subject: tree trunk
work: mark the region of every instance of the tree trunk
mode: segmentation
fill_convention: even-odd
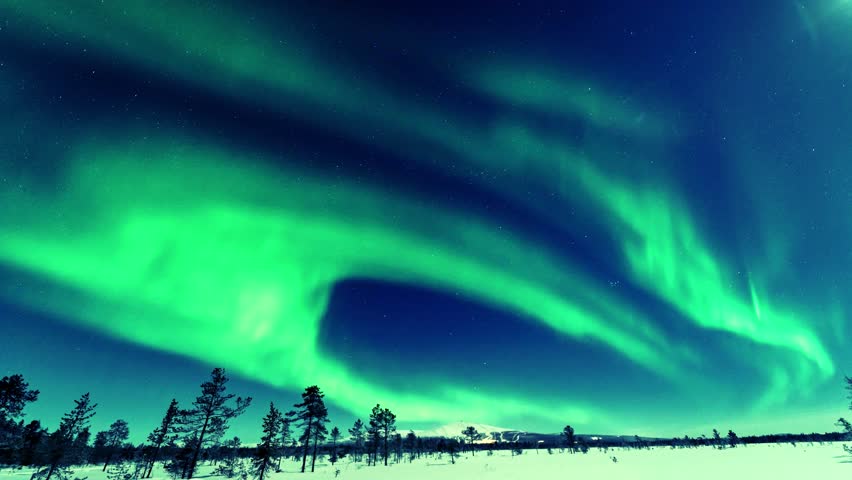
[[[156,447],[153,454],[146,474],[143,478],[150,478],[152,474],[153,467],[157,459],[161,446],[162,442],[159,442]]]
[[[308,448],[310,443],[310,439],[312,430],[312,425],[313,417],[309,417],[309,421],[305,444],[303,450],[303,459],[301,469],[301,473],[305,472],[307,453],[308,455]]]
[[[189,467],[186,477],[187,479],[191,479],[194,473],[197,463],[198,458],[202,444],[204,436],[209,423],[210,415],[207,415],[200,435],[197,440],[197,444],[191,461]]]
[[[108,465],[111,459],[112,455],[112,453],[109,453],[106,458],[102,471],[103,472],[105,472]]]
[[[388,437],[389,433],[387,429],[385,430],[384,441],[384,446],[383,450],[384,460],[384,465],[387,466],[388,458]]]
[[[313,473],[314,471],[315,462],[317,451],[317,447],[319,431],[318,428],[314,436],[314,440],[312,456],[311,472]]]
[[[56,467],[56,463],[55,462],[51,464],[50,468],[46,477],[45,480],[50,480],[51,477],[54,472]]]

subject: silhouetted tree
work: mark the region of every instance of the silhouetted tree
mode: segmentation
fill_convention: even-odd
[[[263,420],[262,428],[263,434],[261,441],[258,445],[252,463],[252,468],[254,476],[258,480],[263,480],[268,473],[273,457],[277,455],[281,440],[280,433],[284,418],[280,411],[270,401],[270,407],[269,411]]]
[[[418,439],[416,435],[413,431],[409,431],[405,438],[404,443],[405,450],[408,452],[409,459],[410,464],[415,458],[417,450],[417,441]]]
[[[69,452],[68,464],[73,465],[87,465],[89,461],[89,442],[91,435],[89,427],[85,427],[77,434],[72,442],[71,448]]]
[[[392,436],[392,443],[395,456],[394,463],[400,463],[402,458],[402,449],[403,441],[401,435],[397,433]]]
[[[353,443],[352,448],[356,457],[356,461],[361,461],[361,457],[364,447],[365,438],[364,423],[358,418],[353,425],[353,427],[348,430]]]
[[[337,443],[339,439],[341,434],[339,429],[335,425],[332,429],[330,434],[332,442],[332,446],[331,453],[329,458],[329,462],[333,465],[337,462],[338,458],[337,453]]]
[[[469,446],[469,449],[473,456],[475,456],[475,450],[474,441],[481,439],[482,436],[477,430],[474,426],[469,426],[461,432],[466,439]]]
[[[118,419],[112,424],[107,431],[99,432],[96,436],[103,436],[103,442],[106,453],[102,471],[106,471],[110,461],[115,454],[121,447],[124,442],[129,438],[129,428],[127,422],[121,419]]]
[[[220,451],[219,463],[216,469],[215,473],[226,477],[227,478],[233,478],[238,472],[238,470],[241,466],[241,462],[239,458],[239,450],[241,447],[241,440],[236,436],[231,439],[223,442]]]
[[[378,442],[382,443],[383,458],[385,466],[387,466],[390,436],[396,431],[395,423],[396,415],[386,408],[382,409],[378,403],[372,410],[370,418],[370,423],[371,431],[374,431],[375,440],[378,448]],[[375,459],[373,463],[375,464]]]
[[[292,440],[291,435],[291,421],[290,417],[294,416],[294,412],[289,412],[281,417],[281,425],[279,431],[279,437],[278,446],[275,451],[276,463],[276,472],[280,472],[280,463],[282,456],[286,455],[286,449]]]
[[[713,443],[716,448],[723,448],[723,447],[721,443],[721,439],[720,434],[717,429],[713,429]]]
[[[92,404],[88,392],[75,401],[75,407],[62,417],[59,428],[48,437],[47,443],[46,466],[33,474],[33,479],[51,480],[55,475],[63,480],[71,473],[67,468],[73,459],[73,451],[74,441],[80,433],[87,430],[89,421],[94,415],[97,404]]]
[[[182,412],[185,429],[193,440],[193,452],[183,478],[191,479],[197,466],[199,455],[205,443],[217,440],[227,431],[227,422],[243,413],[251,402],[251,397],[236,397],[236,406],[232,407],[227,403],[236,395],[225,393],[228,379],[223,368],[214,368],[211,374],[211,379],[201,384],[202,393],[193,403],[193,409]]]
[[[151,443],[152,448],[146,471],[144,473],[143,478],[150,478],[152,474],[153,468],[155,463],[158,459],[162,446],[174,437],[178,432],[178,423],[180,419],[180,412],[178,408],[178,402],[174,399],[172,399],[160,425],[153,430],[146,439]]]
[[[734,432],[730,429],[727,435],[728,441],[728,442],[731,448],[735,448],[737,443],[739,442],[739,439],[735,432]]]
[[[573,454],[575,450],[575,432],[573,427],[567,424],[563,429],[561,434],[565,443],[567,449]]]
[[[257,480],[263,480],[267,474],[272,463],[272,459],[278,452],[278,448],[281,441],[280,433],[284,417],[271,401],[269,404],[269,411],[263,419],[263,433],[252,460],[252,472]]]
[[[23,414],[23,410],[27,404],[37,400],[40,391],[29,389],[29,385],[21,374],[0,377],[0,450],[11,450],[20,442],[23,431],[23,424],[19,421]]]
[[[303,451],[301,472],[304,473],[308,454],[311,444],[313,441],[311,471],[313,472],[317,452],[317,448],[319,441],[323,440],[328,432],[324,424],[328,422],[328,412],[323,400],[324,396],[319,387],[315,385],[306,388],[302,395],[303,401],[293,406],[298,409],[295,413],[295,417],[299,422],[299,426],[303,431],[299,439],[303,446]]]
[[[24,466],[28,466],[41,463],[40,459],[38,455],[41,445],[47,434],[46,429],[42,428],[40,421],[33,420],[23,428],[21,443],[18,452],[18,460],[20,465]]]
[[[454,439],[448,439],[444,447],[446,452],[450,456],[451,464],[455,464],[455,460],[459,455],[460,445],[458,440]]]

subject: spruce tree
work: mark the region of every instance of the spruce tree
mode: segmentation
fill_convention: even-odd
[[[323,400],[324,396],[319,387],[315,385],[306,388],[302,395],[303,401],[293,406],[298,409],[294,414],[299,423],[298,427],[304,429],[299,439],[303,447],[302,463],[301,472],[305,471],[307,458],[309,450],[311,450],[311,472],[314,472],[314,468],[318,445],[320,441],[325,439],[325,436],[328,432],[324,424],[329,422],[328,412]]]
[[[258,445],[252,463],[252,472],[257,480],[264,480],[268,474],[272,463],[272,459],[277,455],[282,438],[280,436],[284,418],[280,411],[270,401],[270,407],[269,411],[263,420],[262,428],[263,434],[261,441]]]
[[[152,447],[150,456],[147,460],[147,468],[142,478],[150,478],[152,474],[153,468],[155,463],[158,459],[162,446],[175,436],[179,430],[180,412],[178,408],[178,402],[174,399],[172,399],[164,417],[163,418],[160,425],[153,430],[147,437],[148,442],[150,442]]]
[[[193,451],[188,463],[183,477],[191,480],[196,470],[200,453],[204,446],[220,438],[227,429],[229,420],[242,414],[251,402],[251,397],[237,397],[235,406],[230,406],[229,401],[235,397],[235,394],[225,394],[228,379],[223,368],[214,368],[211,374],[211,379],[201,384],[202,393],[193,403],[193,408],[182,413],[184,429],[189,435],[193,447]]]

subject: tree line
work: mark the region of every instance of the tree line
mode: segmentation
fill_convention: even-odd
[[[150,478],[157,463],[174,479],[193,479],[202,461],[216,464],[214,473],[230,478],[265,480],[273,472],[280,472],[282,460],[297,462],[301,472],[314,472],[318,457],[323,454],[332,466],[345,457],[371,466],[415,460],[423,456],[446,456],[452,464],[465,451],[474,457],[479,449],[491,456],[495,450],[508,449],[513,456],[522,454],[525,449],[546,449],[549,454],[555,448],[572,453],[587,453],[589,449],[670,447],[685,448],[708,446],[722,449],[757,443],[835,441],[852,439],[852,425],[841,417],[837,423],[842,431],[817,434],[748,436],[740,438],[731,430],[724,436],[715,428],[710,436],[663,439],[647,439],[636,436],[631,441],[622,437],[616,440],[576,435],[573,427],[565,425],[557,440],[517,441],[505,443],[480,443],[484,436],[470,425],[455,438],[420,438],[411,430],[403,437],[397,430],[395,413],[379,404],[372,408],[366,423],[358,418],[348,430],[349,438],[344,443],[339,427],[328,429],[329,415],[321,389],[315,385],[306,387],[292,410],[284,412],[271,402],[262,422],[260,441],[253,447],[243,446],[239,438],[224,439],[230,421],[245,412],[252,402],[252,397],[239,397],[227,392],[228,378],[223,368],[214,368],[209,379],[201,383],[201,394],[185,409],[175,400],[171,400],[159,425],[147,435],[146,442],[135,446],[129,443],[129,425],[124,419],[116,419],[107,430],[98,432],[91,439],[90,422],[98,407],[86,392],[62,418],[57,428],[51,432],[36,419],[25,423],[23,411],[26,405],[37,400],[40,392],[31,388],[21,374],[0,378],[0,465],[34,468],[31,480],[73,480],[73,466],[96,464],[108,473],[108,480],[136,480]],[[852,401],[852,378],[845,381]]]

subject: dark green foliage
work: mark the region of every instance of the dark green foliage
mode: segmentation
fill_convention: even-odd
[[[566,425],[561,433],[564,443],[571,453],[575,453],[575,443],[576,445],[575,436],[575,432],[573,427],[569,425]]]
[[[90,419],[95,415],[94,411],[97,405],[91,403],[89,393],[85,393],[79,400],[75,400],[75,407],[63,416],[58,429],[49,435],[45,444],[45,466],[33,474],[33,480],[39,479],[50,480],[57,477],[61,480],[64,480],[74,473],[67,468],[77,460],[78,452],[75,452],[75,439],[78,447],[82,433],[86,440],[89,438],[82,432],[87,432]]]
[[[413,431],[409,431],[405,438],[404,443],[404,448],[408,454],[409,462],[413,462],[418,452],[417,442],[418,438]]]
[[[102,471],[106,471],[107,467],[112,459],[119,450],[124,442],[129,438],[129,428],[127,422],[121,419],[117,419],[110,427],[107,431],[100,432],[96,435],[96,443],[102,442],[105,450],[105,457],[103,469]],[[103,437],[99,439],[98,437]]]
[[[202,393],[193,403],[193,409],[181,412],[183,431],[189,434],[185,443],[191,442],[193,446],[193,451],[185,472],[181,477],[189,479],[194,475],[202,448],[206,445],[215,442],[223,436],[227,429],[229,420],[242,414],[251,402],[251,397],[243,398],[237,397],[235,406],[230,406],[230,401],[235,395],[225,393],[228,379],[223,368],[215,368],[211,374],[211,379],[201,384]]]
[[[225,441],[222,445],[220,450],[221,454],[215,473],[228,478],[232,478],[238,474],[239,466],[239,450],[241,446],[241,440],[237,437],[233,437],[232,439]]]
[[[353,444],[352,446],[352,450],[355,456],[355,461],[361,461],[363,451],[366,437],[365,427],[361,419],[357,419],[353,425],[353,427],[348,430]]]
[[[10,463],[15,455],[17,450],[21,448],[24,433],[23,414],[23,410],[27,404],[37,400],[40,391],[29,389],[29,385],[19,373],[11,376],[0,377],[0,463]]]
[[[257,480],[264,480],[268,474],[272,464],[273,458],[277,456],[282,442],[281,431],[285,419],[281,412],[270,401],[270,407],[269,411],[263,420],[262,427],[263,434],[252,461],[252,473]]]
[[[378,403],[372,410],[369,421],[370,427],[369,431],[374,448],[374,454],[373,465],[375,465],[375,454],[381,444],[383,456],[384,465],[387,466],[389,451],[389,443],[391,435],[396,431],[395,421],[396,415],[386,408],[382,409]]]
[[[314,471],[316,457],[319,441],[324,440],[328,431],[324,424],[328,422],[328,412],[323,400],[324,396],[319,387],[315,385],[306,388],[302,395],[302,402],[293,406],[298,409],[293,415],[299,423],[298,426],[303,429],[302,433],[299,439],[303,446],[302,466],[300,470],[304,473],[309,450],[311,450],[311,471]]]
[[[736,446],[739,442],[739,439],[735,432],[734,432],[730,429],[727,435],[728,443],[731,448],[736,448]]]
[[[180,412],[178,408],[178,402],[174,399],[172,399],[166,413],[158,427],[148,435],[147,440],[151,443],[149,453],[146,457],[147,464],[147,468],[142,478],[150,478],[152,473],[155,462],[158,460],[161,449],[163,445],[175,439],[179,430]]]
[[[466,438],[471,454],[475,457],[475,446],[474,442],[482,438],[482,435],[473,426],[469,426],[460,433]]]
[[[335,426],[331,431],[330,435],[332,442],[331,453],[329,458],[329,462],[333,465],[338,461],[337,447],[337,443],[341,435],[340,430]]]

